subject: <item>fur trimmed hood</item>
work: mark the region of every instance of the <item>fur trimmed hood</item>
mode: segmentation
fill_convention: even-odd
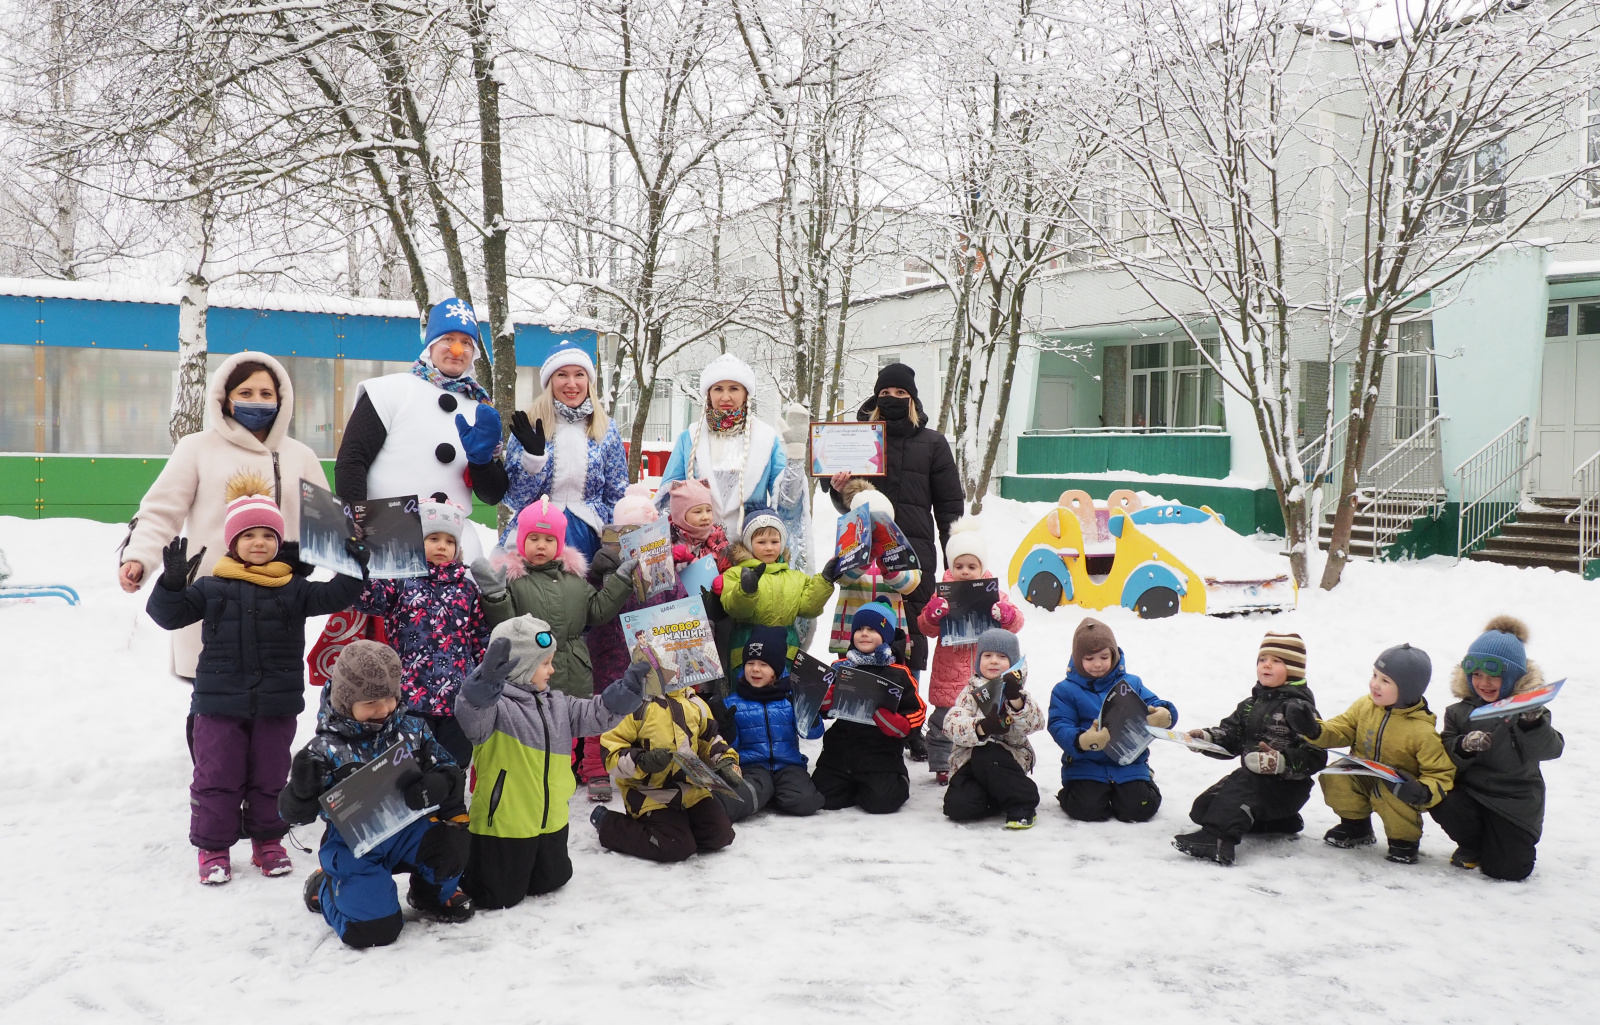
[[[523,559],[502,548],[496,548],[489,556],[491,564],[497,567],[504,567],[508,580],[521,578],[535,569]],[[564,546],[559,561],[563,570],[580,578],[586,578],[589,570],[589,561],[583,553],[571,545]]]
[[[1513,695],[1527,692],[1545,686],[1545,680],[1542,670],[1537,663],[1530,659],[1525,673],[1516,683],[1512,691]],[[1463,700],[1481,700],[1474,690],[1459,661],[1452,669],[1451,690],[1454,697]]]

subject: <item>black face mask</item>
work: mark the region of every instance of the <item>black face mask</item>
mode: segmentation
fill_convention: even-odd
[[[884,420],[891,421],[902,421],[908,418],[911,400],[907,398],[880,396],[876,401],[876,408]]]

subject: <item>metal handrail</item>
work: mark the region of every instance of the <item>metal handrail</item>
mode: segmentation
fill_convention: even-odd
[[[1539,454],[1527,455],[1530,417],[1525,414],[1456,467],[1453,475],[1460,478],[1461,513],[1458,525],[1457,561],[1479,546],[1515,515],[1522,496],[1522,476]],[[1506,494],[1507,484],[1515,484],[1510,493]]]
[[[1374,490],[1370,505],[1373,525],[1371,560],[1378,561],[1386,548],[1417,519],[1426,513],[1437,519],[1444,509],[1444,497],[1441,446],[1442,423],[1449,417],[1435,416],[1374,464],[1367,473],[1375,485],[1402,464],[1400,456],[1410,453],[1414,458],[1392,481]],[[1432,470],[1431,475],[1420,480],[1412,480],[1418,473]],[[1385,512],[1385,501],[1395,507]]]
[[[1572,479],[1580,501],[1563,519],[1570,524],[1576,516],[1579,526],[1578,563],[1579,574],[1583,574],[1587,562],[1600,556],[1600,451],[1597,451],[1573,472]]]
[[[1023,431],[1023,436],[1046,436],[1127,434],[1136,435],[1180,435],[1193,434],[1216,435],[1227,434],[1226,426],[1210,425],[1199,425],[1188,427],[1116,427],[1112,426],[1044,429],[1036,428]]]

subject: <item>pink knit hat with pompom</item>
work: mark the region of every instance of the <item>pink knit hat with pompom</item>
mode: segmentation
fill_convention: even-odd
[[[635,526],[656,521],[660,517],[651,498],[649,487],[642,482],[636,482],[629,485],[624,495],[615,505],[612,520],[614,526]]]

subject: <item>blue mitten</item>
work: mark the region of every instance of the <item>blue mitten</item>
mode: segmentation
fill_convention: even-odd
[[[480,403],[477,408],[475,424],[469,425],[462,413],[455,416],[456,427],[469,463],[479,465],[486,464],[492,460],[501,440],[502,426],[500,416],[493,407],[485,403]]]

